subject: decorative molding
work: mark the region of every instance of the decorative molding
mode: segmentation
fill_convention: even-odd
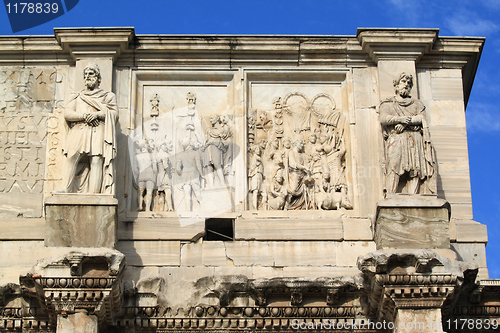
[[[405,60],[418,62],[422,56],[431,50],[438,37],[439,29],[396,29],[384,28],[376,29],[358,28],[357,37],[364,51],[369,54],[373,61],[377,63],[380,61],[401,61]]]
[[[54,28],[54,34],[56,39],[64,50],[71,54],[75,61],[79,59],[92,57],[97,58],[111,58],[115,61],[124,49],[125,51],[135,36],[135,28]]]

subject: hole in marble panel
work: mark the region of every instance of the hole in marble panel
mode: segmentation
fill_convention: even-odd
[[[234,241],[234,219],[222,218],[212,218],[205,220],[205,234],[203,238],[204,241]]]

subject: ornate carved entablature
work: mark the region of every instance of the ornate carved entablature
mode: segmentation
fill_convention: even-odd
[[[34,267],[30,273],[20,278],[22,286],[36,295],[43,314],[48,315],[48,323],[50,327],[55,327],[59,316],[66,316],[77,313],[82,312],[90,316],[96,316],[101,324],[111,321],[113,317],[121,313],[122,294],[121,279],[124,267],[124,256],[119,251],[98,249],[88,249],[81,251],[72,251],[58,259],[46,260]]]
[[[370,307],[369,314],[395,321],[397,311],[405,309],[437,309],[449,312],[456,301],[464,280],[470,280],[470,272],[477,274],[477,270],[470,271],[460,267],[453,267],[450,260],[440,256],[433,252],[424,250],[408,251],[401,250],[397,251],[375,252],[358,258],[358,267],[366,275],[370,291],[369,301]]]

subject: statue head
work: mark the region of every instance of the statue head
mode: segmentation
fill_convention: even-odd
[[[328,135],[324,134],[320,134],[319,138],[319,142],[322,144],[325,144],[328,140],[329,139]]]
[[[214,126],[218,123],[220,119],[218,115],[214,115],[210,116],[210,122],[212,126]]]
[[[308,140],[311,144],[315,144],[317,140],[317,135],[314,133],[313,133],[309,135]]]
[[[273,139],[275,140],[270,141],[270,147],[274,149],[274,150],[278,150],[279,149],[279,145],[280,143],[278,139]]]
[[[396,94],[404,98],[409,97],[410,95],[411,90],[413,86],[413,75],[402,72],[397,79],[393,81],[393,82],[395,89]]]
[[[86,87],[90,90],[94,90],[95,88],[99,87],[101,81],[101,77],[100,70],[97,64],[95,63],[88,63],[84,69],[83,72],[84,79]]]
[[[255,145],[255,146],[251,148],[251,152],[256,155],[259,156],[261,155],[261,150],[260,145]]]
[[[196,95],[194,93],[188,92],[187,95],[186,99],[188,104],[189,105],[194,104],[192,105],[196,104]]]
[[[275,175],[274,178],[275,179],[277,183],[282,184],[283,184],[284,178],[282,169],[281,168],[277,170]]]
[[[305,145],[303,140],[301,139],[297,139],[299,140],[294,141],[293,145],[296,149],[299,152],[303,152],[304,148],[304,144]]]
[[[292,146],[291,140],[289,138],[285,138],[283,141],[283,147],[287,149],[290,149]]]

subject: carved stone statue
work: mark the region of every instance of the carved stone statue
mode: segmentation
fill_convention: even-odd
[[[379,107],[380,117],[385,143],[386,171],[386,192],[391,193],[408,193],[412,194],[425,193],[435,193],[435,160],[426,117],[425,107],[420,100],[412,98],[410,94],[413,84],[413,76],[403,72],[394,82],[396,95],[381,102]]]
[[[64,158],[62,170],[63,186],[62,193],[73,193],[77,192],[114,194],[114,173],[113,164],[116,154],[115,126],[118,119],[118,114],[115,94],[99,89],[101,78],[99,67],[95,64],[88,64],[83,72],[86,88],[79,92],[71,95],[66,105],[64,116],[69,128],[63,150]]]

